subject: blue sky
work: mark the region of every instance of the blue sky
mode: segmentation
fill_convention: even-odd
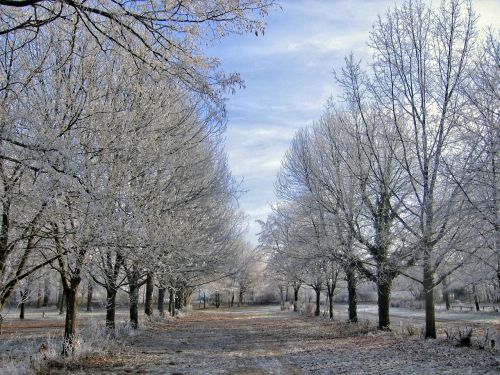
[[[228,127],[226,133],[226,147],[232,173],[238,179],[243,179],[242,189],[247,190],[240,200],[241,207],[248,214],[249,228],[247,239],[256,245],[259,226],[254,220],[264,220],[270,211],[270,204],[276,201],[273,185],[283,157],[296,130],[313,123],[320,116],[328,97],[337,95],[332,71],[342,67],[345,56],[352,52],[359,58],[368,59],[366,44],[372,25],[378,14],[382,14],[390,7],[399,2],[384,0],[282,0],[282,10],[273,11],[266,19],[267,25],[265,35],[257,37],[253,34],[227,37],[220,42],[209,52],[221,58],[223,69],[227,72],[239,72],[245,81],[246,87],[227,99]],[[500,0],[477,0],[472,3],[481,16],[480,26],[492,24],[498,28],[498,19],[500,15]]]

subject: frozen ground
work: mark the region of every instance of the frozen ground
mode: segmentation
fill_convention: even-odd
[[[288,311],[282,312],[276,307],[253,307],[243,309],[194,311],[174,322],[150,323],[135,336],[126,339],[124,345],[115,347],[111,353],[102,353],[82,358],[68,367],[61,367],[60,363],[53,363],[46,373],[55,374],[70,373],[77,374],[128,374],[132,373],[163,374],[483,374],[500,374],[497,352],[457,347],[441,340],[425,341],[417,336],[407,337],[397,332],[387,333],[373,331],[372,326],[367,323],[348,325],[341,319],[331,323],[328,319],[301,318]],[[493,316],[493,321],[484,323],[498,330],[498,316]],[[365,315],[371,314],[371,307],[366,306]]]

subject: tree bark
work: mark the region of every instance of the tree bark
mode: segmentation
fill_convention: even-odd
[[[293,286],[294,294],[294,312],[297,312],[298,310],[298,298],[300,287],[300,285],[296,286]]]
[[[284,288],[282,286],[278,286],[279,290],[280,298],[280,308],[281,310],[285,310],[285,303]]]
[[[329,306],[329,318],[332,319],[333,319],[333,299],[334,293],[336,286],[336,280],[335,283],[332,279],[332,282],[328,281],[327,284],[327,291]]]
[[[315,288],[316,298],[316,303],[315,316],[319,316],[320,314],[320,307],[321,289],[319,288]]]
[[[381,330],[390,330],[390,296],[391,292],[392,282],[391,278],[387,275],[381,275],[378,280],[378,309],[379,321],[378,328]]]
[[[175,316],[175,294],[173,288],[170,288],[169,295],[169,312],[172,317]]]
[[[64,340],[62,354],[63,356],[67,356],[74,353],[76,346],[76,321],[78,305],[78,281],[72,281],[70,287],[65,289],[64,292],[66,303],[66,314],[65,321]]]
[[[164,303],[166,291],[167,290],[163,287],[158,289],[158,310],[160,315],[163,316],[164,316]]]
[[[356,293],[357,287],[357,283],[355,271],[353,267],[348,267],[346,271],[347,280],[348,286],[348,308],[349,322],[354,322],[352,323],[358,322],[357,311],[357,297]]]
[[[129,317],[131,326],[133,329],[137,329],[139,325],[138,318],[138,314],[139,292],[139,287],[135,281],[135,279],[131,284],[129,281]]]
[[[332,272],[332,278],[327,280],[326,285],[327,283],[327,290],[329,305],[329,315],[330,319],[333,319],[333,298],[336,287],[338,275],[338,272],[334,271],[336,272]]]
[[[182,303],[183,299],[183,295],[184,291],[182,288],[175,293],[174,301],[175,301],[174,305],[175,309],[179,310],[183,307]]]
[[[20,312],[19,319],[21,319],[21,320],[25,318],[25,303],[23,300],[20,304]]]
[[[42,307],[47,307],[49,303],[50,295],[50,287],[48,277],[45,277],[44,282],[44,293]]]
[[[474,302],[476,310],[476,311],[480,311],[479,300],[477,294],[477,289],[475,285],[473,285]]]
[[[148,273],[146,282],[146,286],[145,307],[145,314],[150,317],[153,313],[153,300],[154,284],[153,275],[152,273]]]
[[[218,292],[216,292],[215,297],[215,303],[217,310],[220,306],[220,293]]]
[[[435,313],[434,286],[434,277],[431,264],[431,260],[429,252],[425,250],[424,254],[423,275],[423,282],[425,301],[425,316],[426,320],[425,337],[428,338],[436,338]]]
[[[239,295],[239,302],[238,302],[241,307],[243,304],[244,291],[240,288]]]
[[[115,329],[115,323],[116,301],[117,289],[113,286],[108,286],[106,289],[106,321],[105,325],[108,330],[114,333]]]
[[[328,295],[329,303],[329,318],[332,319],[333,319],[333,293],[329,293]]]
[[[25,305],[27,294],[28,294],[26,290],[22,290],[24,291],[21,291],[20,311],[20,314],[19,319],[24,319],[25,317]]]
[[[106,256],[106,273],[105,271],[106,281],[105,285],[106,291],[106,328],[114,334],[115,328],[116,299],[118,289],[117,282],[119,273],[124,261],[123,258],[118,251],[116,254],[114,265],[112,259],[112,253],[107,251]]]

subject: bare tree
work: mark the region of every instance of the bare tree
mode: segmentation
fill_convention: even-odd
[[[276,207],[274,213],[267,218],[266,222],[259,222],[262,229],[259,236],[260,247],[264,249],[267,253],[268,273],[272,275],[277,282],[281,292],[290,285],[293,290],[294,313],[298,311],[298,302],[300,289],[303,284],[304,274],[304,261],[298,248],[301,246],[293,237],[294,229],[299,227],[299,223],[290,219],[288,211],[292,207]]]
[[[352,224],[359,215],[360,206],[356,177],[341,164],[345,155],[338,154],[347,151],[350,139],[344,136],[339,128],[329,127],[323,129],[336,134],[323,139],[315,134],[315,130],[307,129],[298,132],[293,141],[291,147],[287,153],[276,184],[278,195],[284,200],[298,204],[309,210],[309,214],[317,217],[311,221],[314,230],[313,245],[317,247],[316,257],[325,255],[328,259],[337,261],[343,268],[348,285],[349,305],[349,320],[357,323],[357,256],[355,246],[355,237]],[[345,144],[346,147],[336,148],[339,144]],[[335,138],[334,144],[327,142]]]
[[[471,75],[471,83],[466,89],[466,94],[470,107],[468,114],[468,120],[465,124],[464,149],[473,161],[468,167],[469,178],[465,181],[456,178],[471,207],[472,214],[479,216],[478,226],[476,229],[481,236],[483,249],[478,256],[486,265],[496,272],[498,300],[500,296],[500,252],[499,181],[499,159],[500,130],[498,126],[499,121],[500,89],[499,85],[500,49],[497,32],[489,30],[484,41],[482,51],[476,59]],[[453,175],[460,175],[460,171],[452,170]]]
[[[448,165],[452,165],[465,171],[470,159],[457,156],[453,144],[462,130],[464,121],[462,109],[466,99],[462,93],[470,67],[475,37],[475,17],[469,2],[453,0],[443,2],[436,11],[419,1],[409,1],[389,12],[377,21],[371,36],[370,45],[374,52],[373,71],[371,88],[379,106],[388,109],[388,118],[402,147],[393,153],[395,160],[404,170],[403,176],[411,185],[410,194],[396,197],[404,209],[396,218],[406,230],[421,261],[426,310],[426,337],[436,338],[434,307],[434,289],[443,279],[435,277],[437,269],[449,252],[460,247],[458,236],[464,228],[460,221],[460,191],[450,175]]]

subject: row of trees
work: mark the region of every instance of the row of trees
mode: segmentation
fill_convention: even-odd
[[[449,0],[434,9],[420,1],[409,1],[389,11],[375,23],[369,42],[372,59],[367,67],[350,55],[335,79],[343,92],[338,100],[329,102],[324,113],[316,124],[297,133],[285,157],[276,184],[276,192],[283,202],[274,207],[274,212],[263,225],[261,242],[270,252],[270,266],[275,274],[298,287],[309,278],[318,278],[319,282],[332,284],[331,263],[339,267],[347,279],[349,295],[349,320],[356,321],[356,282],[360,276],[377,284],[380,329],[390,328],[389,311],[392,282],[399,275],[404,275],[421,284],[425,295],[426,337],[436,337],[435,316],[435,289],[456,271],[473,269],[472,265],[480,265],[482,272],[476,277],[484,277],[500,291],[500,231],[498,189],[498,149],[500,142],[499,112],[499,81],[500,53],[497,30],[479,33],[471,3],[467,1]]]
[[[223,93],[241,82],[237,76],[226,76],[219,70],[217,61],[202,55],[201,45],[227,33],[262,30],[260,18],[274,2],[252,0],[240,2],[218,0],[208,3],[187,1],[163,2],[104,2],[0,1],[0,8],[0,167],[1,215],[0,240],[0,309],[6,305],[20,281],[49,266],[60,274],[66,302],[65,353],[74,349],[78,290],[83,278],[89,278],[106,289],[107,298],[106,327],[114,329],[117,289],[126,287],[130,297],[130,319],[133,327],[138,327],[138,289],[146,283],[146,313],[150,315],[153,287],[158,286],[161,302],[169,290],[170,300],[185,301],[195,287],[242,270],[246,264],[247,245],[241,240],[243,217],[237,206],[238,188],[228,169],[222,138],[225,121]]]

